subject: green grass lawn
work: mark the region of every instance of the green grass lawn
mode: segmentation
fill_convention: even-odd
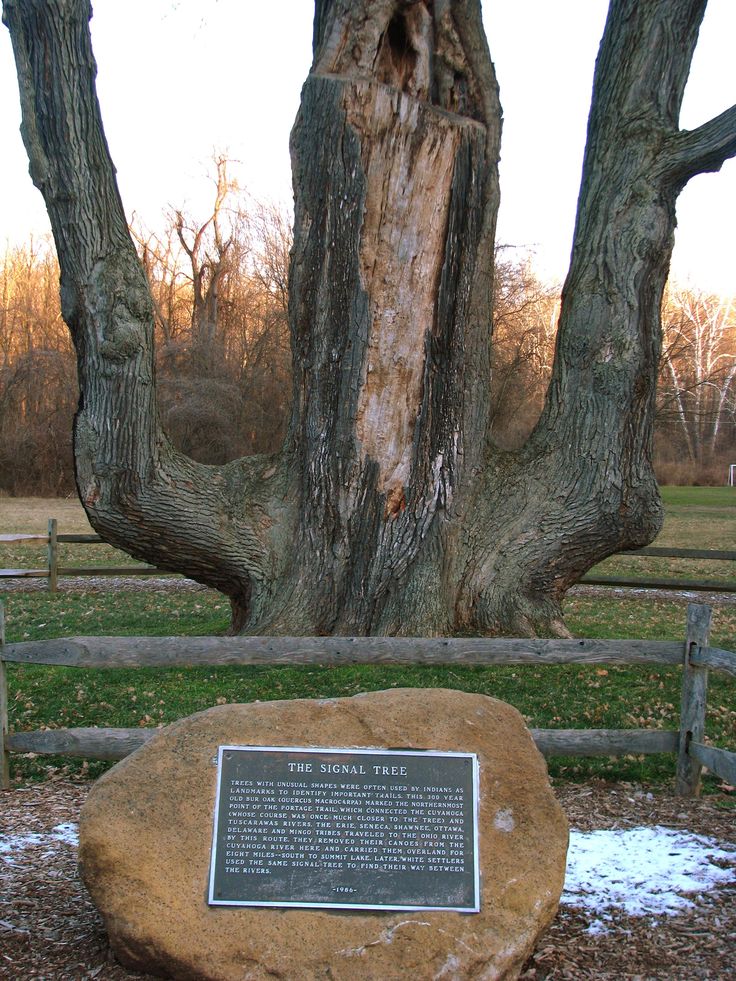
[[[665,510],[665,522],[662,531],[653,544],[660,547],[730,550],[736,550],[736,487],[665,487],[661,489]],[[622,555],[613,557],[595,567],[591,574],[649,579],[677,579],[727,582],[736,587],[736,563],[707,560],[664,559],[655,557]]]
[[[29,729],[95,725],[128,727],[161,725],[218,703],[286,698],[339,696],[392,687],[447,687],[496,696],[516,706],[534,728],[678,728],[680,674],[677,669],[600,667],[429,668],[425,667],[235,667],[211,669],[86,670],[8,665],[11,727]],[[7,642],[73,635],[203,635],[224,633],[230,616],[227,600],[213,591],[171,593],[165,590],[136,592],[7,592],[4,597],[0,585],[0,598],[5,600]],[[576,637],[678,639],[684,636],[686,602],[573,596],[566,601],[566,621]],[[681,537],[667,543],[694,547],[715,527],[732,542],[710,541],[709,547],[732,547],[736,494],[721,488],[665,488],[667,520],[663,536],[679,524]],[[675,760],[670,755],[613,759],[550,759],[550,771],[556,778],[577,780],[596,778],[658,783],[672,781]],[[711,672],[707,732],[714,744],[736,750],[736,682]],[[56,774],[99,774],[107,765],[50,757],[12,757],[13,774],[18,781],[41,779]],[[715,611],[712,638],[713,645],[736,651],[736,607],[723,605]],[[13,524],[26,523],[26,527],[8,527],[7,499],[0,499],[0,531],[42,531],[46,520],[35,520],[54,503],[40,502],[37,517],[20,521],[27,512],[17,511]],[[687,521],[687,512],[694,513],[695,533]],[[81,522],[68,530],[82,531]],[[711,789],[720,781],[708,779]]]
[[[723,486],[709,487],[683,486],[666,486],[660,488],[666,509],[678,508],[701,509],[724,508],[728,510],[736,507],[736,487]]]

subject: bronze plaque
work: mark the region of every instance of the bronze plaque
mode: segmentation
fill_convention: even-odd
[[[437,751],[221,746],[218,757],[218,778],[208,902],[212,905],[346,908],[351,909],[438,910],[477,912],[480,908],[477,817],[478,765],[476,754]]]

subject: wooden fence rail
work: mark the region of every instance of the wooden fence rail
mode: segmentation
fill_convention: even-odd
[[[38,569],[22,569],[4,568],[0,569],[0,579],[39,578],[48,580],[49,591],[56,592],[58,588],[58,580],[60,576],[96,577],[117,576],[149,576],[172,575],[170,571],[147,565],[139,565],[108,567],[67,567],[59,565],[59,544],[105,544],[104,540],[96,534],[59,534],[57,520],[52,518],[48,522],[48,534],[0,534],[0,545],[25,544],[47,544],[47,567]]]
[[[47,579],[49,591],[57,591],[59,576],[97,577],[116,576],[149,576],[172,575],[170,571],[148,565],[137,565],[110,567],[67,567],[59,565],[59,544],[104,544],[104,540],[95,534],[59,534],[56,518],[48,521],[48,534],[0,534],[0,545],[40,543],[46,544],[48,555],[46,568],[34,569],[0,568],[0,579],[38,578]],[[580,584],[669,590],[674,589],[698,592],[736,592],[736,583],[720,580],[663,579],[645,579],[601,576],[594,573],[581,577]],[[652,557],[736,562],[736,551],[681,548],[648,547],[619,554],[635,557]]]
[[[708,647],[708,635],[711,613],[708,607],[688,605],[686,642],[631,640],[552,640],[495,638],[277,637],[74,637],[4,645],[0,603],[0,721],[2,725],[2,786],[9,787],[9,754],[27,752],[113,760],[123,758],[150,738],[157,730],[88,728],[10,732],[8,722],[7,664],[36,664],[90,668],[180,667],[266,664],[270,666],[372,664],[458,665],[646,664],[683,665],[683,683],[679,731],[648,730],[531,730],[535,742],[545,755],[610,756],[667,752],[677,754],[677,793],[690,796],[698,794],[703,766],[725,780],[735,783],[736,754],[704,745],[707,675],[710,668],[736,675],[736,654]]]

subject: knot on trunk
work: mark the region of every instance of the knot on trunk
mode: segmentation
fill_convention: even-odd
[[[479,91],[455,23],[452,0],[379,0],[369,22],[350,4],[323,5],[324,9],[318,13],[315,43],[314,73],[373,80],[398,89],[413,97],[453,113],[481,119]]]

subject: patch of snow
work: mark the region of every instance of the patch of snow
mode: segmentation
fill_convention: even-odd
[[[736,881],[736,847],[698,835],[659,826],[587,832],[571,831],[565,886],[561,899],[561,903],[595,914],[588,929],[590,933],[603,933],[614,909],[631,916],[673,915],[693,906],[688,894],[710,891],[728,882]]]
[[[67,844],[73,847],[78,847],[79,843],[78,825],[72,822],[68,822],[56,826],[52,829],[51,838],[61,843]]]
[[[65,823],[55,826],[49,834],[31,833],[16,835],[0,835],[0,858],[5,864],[13,866],[18,865],[15,856],[29,847],[44,846],[48,854],[61,844],[65,844],[74,847],[78,847],[78,826],[74,823]]]
[[[587,928],[587,933],[593,936],[606,933],[608,932],[609,928],[604,919],[596,918],[590,922]],[[605,918],[610,920],[610,916]]]
[[[616,910],[630,916],[659,916],[676,914],[693,906],[690,895],[714,890],[727,883],[736,881],[736,846],[684,831],[656,826],[587,832],[571,831],[565,886],[560,903],[589,912],[591,918],[587,932],[594,934],[605,932]],[[18,865],[18,854],[31,847],[42,847],[49,855],[61,846],[78,847],[78,825],[68,822],[56,826],[47,834],[0,835],[0,861],[10,866]],[[405,926],[429,926],[423,921],[405,920],[384,931],[375,943],[392,943],[396,930]],[[494,822],[500,830],[509,830],[507,819],[514,825],[510,813],[501,811]],[[350,956],[363,955],[363,948],[342,952]]]
[[[13,857],[14,854],[34,845],[40,844],[45,841],[47,836],[39,834],[30,833],[23,835],[4,835],[0,836],[0,857],[7,865],[16,865],[17,863]]]

